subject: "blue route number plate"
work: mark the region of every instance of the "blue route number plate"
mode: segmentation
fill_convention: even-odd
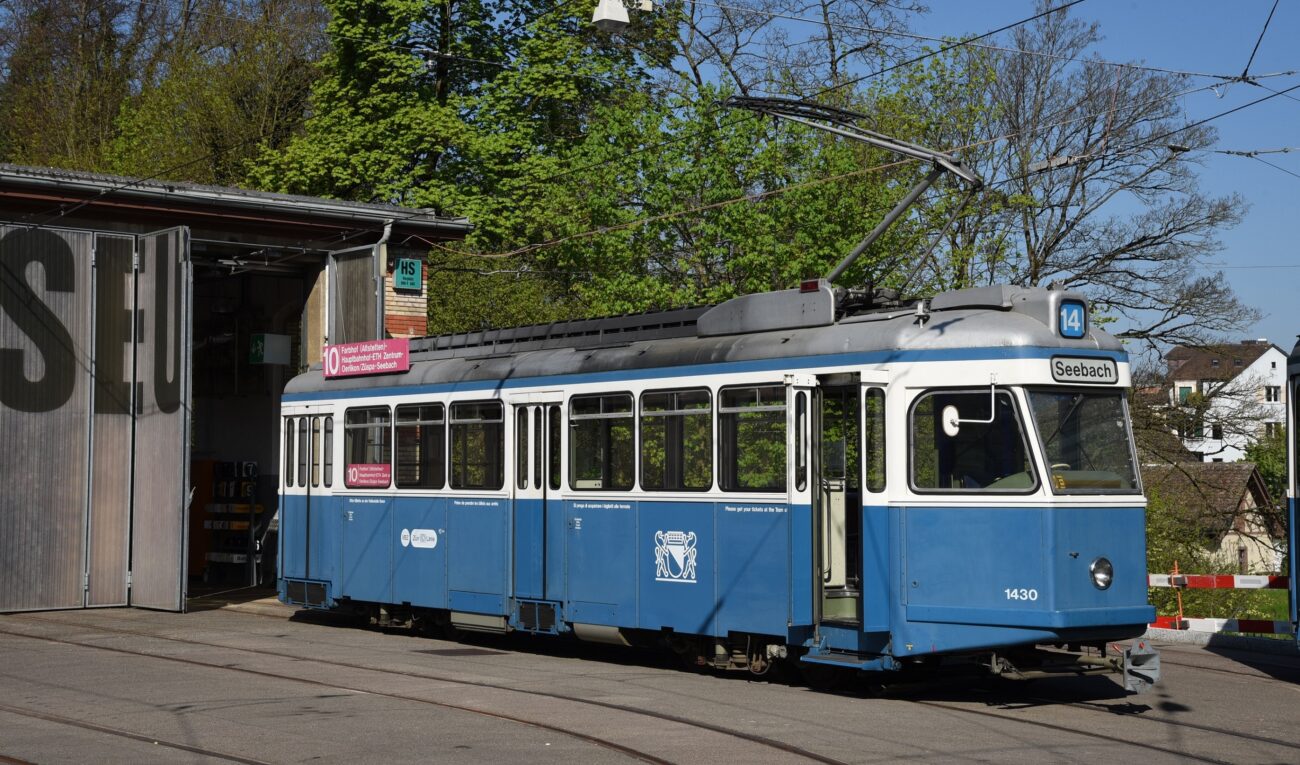
[[[1068,339],[1079,339],[1085,336],[1087,328],[1086,306],[1080,301],[1066,300],[1060,304],[1058,331],[1061,336]]]

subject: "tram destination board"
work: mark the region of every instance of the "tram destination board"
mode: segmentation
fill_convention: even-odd
[[[409,342],[405,339],[387,339],[326,346],[323,355],[323,369],[325,378],[334,378],[408,372],[410,365]]]

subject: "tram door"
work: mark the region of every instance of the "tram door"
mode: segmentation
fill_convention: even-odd
[[[285,418],[284,450],[285,472],[281,525],[288,529],[297,529],[300,533],[292,534],[281,533],[281,568],[284,576],[309,579],[327,579],[333,576],[335,561],[335,527],[325,507],[324,496],[332,490],[335,455],[335,423],[331,411],[313,408]]]
[[[558,435],[550,425],[553,413],[559,414],[559,404],[534,398],[514,403],[514,461],[512,552],[514,598],[543,599],[547,596],[546,578],[548,495],[551,491],[549,476],[553,453],[558,454],[558,444],[550,443]]]
[[[814,580],[817,591],[814,599],[820,621],[858,624],[861,620],[861,510],[862,505],[860,427],[861,415],[859,374],[820,375],[817,387],[813,388],[809,411],[812,441],[810,452],[811,488],[813,496],[816,575]]]

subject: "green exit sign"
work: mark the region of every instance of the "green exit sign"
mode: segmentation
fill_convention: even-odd
[[[421,291],[422,287],[422,262],[417,259],[402,258],[397,260],[394,271],[394,289]]]

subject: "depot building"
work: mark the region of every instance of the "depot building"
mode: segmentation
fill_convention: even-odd
[[[0,611],[128,605],[183,611],[189,587],[202,583],[251,584],[268,575],[261,545],[275,524],[279,395],[289,378],[321,359],[325,346],[424,335],[428,294],[422,259],[432,243],[461,240],[472,228],[466,219],[439,216],[432,211],[0,164],[0,477]]]

